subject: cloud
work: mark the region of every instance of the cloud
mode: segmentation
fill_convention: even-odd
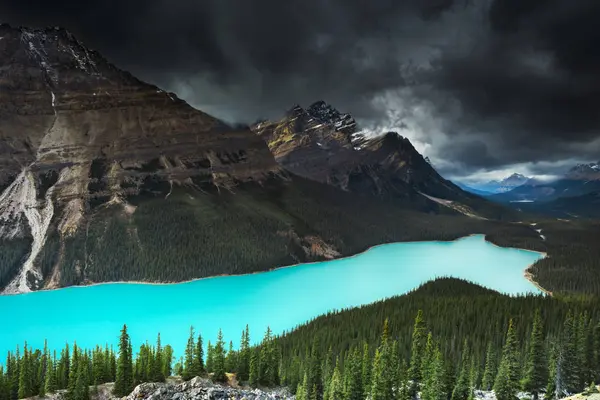
[[[544,174],[565,160],[598,160],[600,153],[598,99],[600,95],[600,51],[600,32],[597,28],[600,6],[598,0],[383,0],[257,0],[252,2],[241,0],[82,0],[74,3],[68,0],[0,0],[0,16],[11,24],[65,26],[120,67],[138,76],[175,92],[195,106],[229,121],[252,122],[260,118],[274,118],[295,103],[307,105],[322,98],[341,110],[350,112],[373,134],[395,129],[411,139],[446,176],[461,177],[520,168]]]

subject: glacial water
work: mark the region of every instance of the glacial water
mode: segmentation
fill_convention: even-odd
[[[98,344],[116,344],[120,328],[127,322],[135,350],[144,340],[154,341],[157,333],[161,333],[163,343],[170,343],[180,355],[192,325],[213,343],[218,329],[222,328],[226,339],[238,343],[242,329],[249,323],[253,340],[259,341],[268,324],[275,333],[281,333],[330,310],[358,306],[396,295],[403,294],[436,277],[448,276],[466,279],[507,294],[539,293],[538,289],[524,277],[524,269],[543,256],[536,252],[498,247],[485,241],[481,234],[450,242],[418,242],[381,245],[354,257],[326,262],[307,264],[252,275],[215,277],[187,283],[161,285],[116,283],[7,296],[0,296],[0,353],[3,358],[8,350],[25,343],[41,348],[46,338],[51,349],[60,348],[67,342],[89,347]]]

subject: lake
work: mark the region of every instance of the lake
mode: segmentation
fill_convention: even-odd
[[[226,341],[232,340],[237,347],[242,329],[249,323],[253,341],[260,341],[268,324],[279,334],[330,310],[358,306],[410,291],[428,280],[444,276],[466,279],[507,294],[540,293],[538,289],[524,277],[524,269],[542,257],[540,253],[517,249],[501,248],[485,241],[483,235],[474,235],[451,242],[413,242],[381,245],[357,256],[331,261],[300,265],[252,275],[213,277],[186,283],[161,285],[116,283],[7,296],[0,296],[0,313],[4,325],[0,329],[0,355],[24,343],[42,348],[44,339],[48,339],[50,348],[61,348],[66,341],[86,347],[107,343],[116,345],[120,327],[127,322],[135,351],[144,340],[153,341],[160,330],[163,344],[172,344],[177,354],[181,354],[186,342],[190,325],[214,342],[218,329],[222,327]]]

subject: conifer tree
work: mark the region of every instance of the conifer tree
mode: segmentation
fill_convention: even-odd
[[[336,361],[336,364],[334,368],[331,380],[329,387],[329,393],[328,400],[345,400],[343,386],[340,371],[339,365],[339,361]]]
[[[444,376],[445,370],[441,352],[436,345],[433,350],[424,377],[423,387],[421,397],[422,400],[446,400],[447,395],[445,391]]]
[[[323,395],[323,391],[320,349],[318,336],[315,336],[313,340],[308,369],[308,388],[310,388],[310,398],[316,396],[317,400],[321,400]]]
[[[235,372],[237,367],[237,352],[234,350],[232,341],[229,342],[229,347],[226,353],[225,365],[228,372]]]
[[[372,374],[371,388],[370,399],[375,400],[387,400],[387,391],[385,379],[385,366],[384,355],[381,348],[377,348],[376,351],[373,363]]]
[[[126,325],[124,325],[121,331],[119,342],[119,356],[117,364],[116,378],[113,393],[118,396],[122,397],[130,393],[133,389],[133,366],[131,350],[131,344]]]
[[[371,381],[372,363],[371,358],[369,352],[369,348],[368,343],[364,342],[363,346],[362,363],[361,368],[362,366],[362,384],[365,396],[369,395],[371,388]]]
[[[56,373],[54,366],[54,362],[53,358],[48,360],[44,386],[46,393],[51,394],[57,390]]]
[[[456,384],[452,392],[451,400],[467,400],[470,395],[470,371],[471,367],[469,358],[468,343],[466,339],[463,344],[461,363],[460,370]]]
[[[497,374],[496,363],[496,353],[491,343],[489,343],[487,348],[486,355],[485,364],[482,382],[482,389],[487,391],[491,390],[494,384],[495,378]]]
[[[193,326],[191,326],[189,335],[187,343],[185,350],[185,355],[183,367],[183,371],[182,378],[185,380],[189,380],[196,376],[194,368],[194,360],[195,350],[194,345],[195,339],[195,335]],[[210,347],[210,341],[209,344]]]
[[[296,392],[296,400],[308,400],[307,385],[308,378],[306,373],[305,372],[304,377],[302,383],[299,383]]]
[[[165,378],[171,376],[172,374],[173,351],[173,349],[170,345],[166,345],[163,352],[163,358],[162,373]]]
[[[408,373],[409,379],[413,384],[411,388],[411,394],[415,397],[418,388],[417,383],[421,382],[422,376],[421,372],[422,364],[422,360],[425,348],[426,340],[426,329],[422,310],[418,310],[417,316],[416,316],[413,328],[410,365]]]
[[[249,385],[252,387],[258,387],[259,381],[260,369],[260,365],[258,349],[251,352],[250,366],[249,375]],[[304,388],[307,389],[308,385],[305,385]]]
[[[152,360],[150,377],[153,382],[164,382],[165,378],[163,366],[163,350],[160,335],[160,333],[158,333],[156,344],[156,347],[154,352],[154,356]]]
[[[242,333],[240,344],[238,361],[237,370],[237,374],[236,374],[238,381],[243,382],[249,380],[250,362],[251,355],[250,344],[250,339],[249,328],[247,324],[245,329]]]
[[[345,383],[345,400],[362,400],[364,397],[364,390],[362,382],[362,377],[363,373],[362,366],[362,353],[358,348],[354,348],[349,354],[344,367]],[[336,364],[340,361],[338,360]]]
[[[546,386],[548,379],[548,361],[545,348],[543,323],[539,309],[535,313],[529,345],[529,351],[525,368],[525,377],[523,381],[523,390],[530,392],[533,396],[533,400],[538,400],[539,394]]]
[[[205,372],[204,358],[203,341],[202,336],[199,332],[194,351],[193,369],[196,376],[202,376]]]
[[[37,369],[37,378],[36,376],[37,392],[38,396],[43,397],[45,396],[45,377],[47,372],[49,355],[48,352],[47,339],[44,342],[44,348],[42,352],[41,357]]]
[[[278,359],[273,341],[272,332],[268,326],[260,348],[260,364],[259,379],[260,383],[266,386],[275,386],[278,382]]]
[[[519,388],[519,365],[518,343],[512,319],[509,322],[509,327],[507,332],[506,339],[503,349],[502,357],[495,382],[494,389],[498,400],[513,400]]]
[[[213,381],[218,382],[226,382],[227,380],[225,365],[225,353],[223,337],[222,331],[220,328],[218,335],[217,341],[214,348],[213,361],[213,373],[212,377]]]
[[[558,362],[556,370],[558,377],[557,395],[560,396],[565,393],[575,393],[581,391],[580,382],[580,368],[577,351],[577,324],[574,315],[569,311],[563,325],[563,330],[558,351]]]
[[[214,347],[209,339],[207,347],[206,368],[206,372],[211,373],[214,371]]]
[[[23,355],[20,361],[19,375],[18,384],[18,398],[20,399],[32,396],[33,394],[33,389],[31,383],[32,379],[32,375],[30,357],[29,351],[26,342],[23,349]]]
[[[428,331],[426,342],[421,358],[420,372],[420,376],[425,376],[428,369],[429,369],[432,359],[434,355],[435,348],[435,344],[432,333]]]

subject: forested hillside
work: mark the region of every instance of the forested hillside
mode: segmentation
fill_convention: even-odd
[[[395,201],[348,193],[336,188],[290,175],[286,180],[275,178],[265,182],[240,184],[228,190],[208,185],[202,188],[182,187],[167,188],[163,196],[140,196],[130,198],[128,205],[116,204],[98,207],[89,214],[82,228],[61,242],[53,228],[39,260],[47,278],[46,287],[61,286],[108,281],[178,281],[217,275],[249,273],[302,262],[315,261],[355,254],[375,245],[400,241],[451,240],[474,233],[505,231],[515,240],[536,240],[536,232],[525,226],[466,217],[420,196],[421,212]],[[53,274],[52,269],[59,263],[62,267]]]

